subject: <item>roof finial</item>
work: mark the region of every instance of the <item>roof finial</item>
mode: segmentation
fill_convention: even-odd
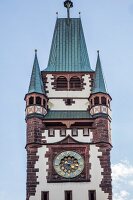
[[[67,14],[68,20],[70,17],[70,8],[74,7],[73,6],[73,2],[70,1],[72,0],[66,0],[64,3],[64,7],[68,8],[67,9]]]
[[[99,54],[99,52],[101,51],[97,50],[98,56]]]
[[[56,15],[58,19],[58,12],[56,12]]]
[[[37,55],[37,49],[35,49],[35,55]]]

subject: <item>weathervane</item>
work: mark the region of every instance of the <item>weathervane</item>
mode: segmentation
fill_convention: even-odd
[[[70,8],[74,7],[73,6],[73,2],[70,1],[72,0],[66,0],[64,3],[64,7],[68,8],[67,9],[67,14],[68,20],[70,17]]]

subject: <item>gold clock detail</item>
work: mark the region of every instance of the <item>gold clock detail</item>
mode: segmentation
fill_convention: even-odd
[[[79,154],[73,151],[65,151],[67,152],[63,152],[56,157],[54,161],[54,168],[57,173],[61,176],[67,178],[73,178],[77,176],[83,171],[84,167],[84,161],[83,157]]]

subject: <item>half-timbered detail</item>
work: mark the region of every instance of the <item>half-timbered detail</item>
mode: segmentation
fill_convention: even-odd
[[[51,47],[48,64],[44,70],[40,71],[37,55],[37,51],[35,51],[35,55],[28,93],[25,96],[26,105],[27,141],[26,145],[27,155],[27,193],[26,200],[112,200],[111,170],[110,153],[112,147],[111,136],[111,97],[107,91],[103,75],[99,52],[97,56],[96,69],[93,71],[90,64],[81,19],[79,18],[70,18],[70,10],[73,6],[72,1],[66,0],[63,5],[67,8],[67,18],[57,18]]]

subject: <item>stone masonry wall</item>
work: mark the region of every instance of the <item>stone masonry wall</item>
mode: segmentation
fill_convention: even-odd
[[[44,129],[44,126],[42,122],[42,119],[40,119],[36,117],[32,117],[32,118],[27,119],[27,144],[35,143],[39,143],[40,144],[42,140],[42,133]]]
[[[95,119],[93,126],[94,130],[93,128],[93,142],[98,143],[96,142],[101,142],[110,143],[110,136],[109,123],[109,119],[106,117],[107,118],[99,117]]]
[[[104,118],[100,117],[96,119],[95,120],[93,127],[94,127],[93,132],[93,139],[96,144],[97,142],[96,146],[99,147],[99,152],[103,153],[101,154],[103,155],[99,156],[100,162],[101,167],[103,170],[102,174],[103,176],[100,186],[103,192],[110,194],[108,195],[108,199],[111,200],[112,200],[112,184],[111,171],[110,154],[110,153],[112,146],[110,142],[110,127],[109,125],[110,123],[108,118]]]
[[[40,170],[35,168],[35,165],[38,160],[39,157],[37,155],[38,148],[41,147],[42,140],[45,144],[45,138],[42,134],[44,127],[44,126],[41,119],[34,117],[32,118],[27,119],[27,142],[26,146],[27,154],[27,184],[26,188],[27,192],[26,200],[29,200],[30,198],[30,196],[34,196],[36,192],[36,187],[39,182],[37,181],[37,177],[36,173]]]
[[[27,179],[26,192],[27,190],[26,200],[29,200],[30,198],[30,196],[34,196],[36,192],[36,187],[38,183],[39,185],[39,182],[37,182],[37,178],[36,173],[37,172],[40,170],[35,168],[35,163],[38,161],[39,157],[37,155],[38,148],[27,148]]]

